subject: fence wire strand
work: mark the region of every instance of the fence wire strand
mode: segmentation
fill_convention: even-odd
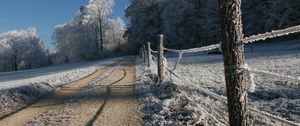
[[[174,72],[179,64],[183,54],[186,53],[194,53],[199,52],[210,51],[215,49],[219,49],[221,52],[221,44],[215,44],[211,45],[198,48],[194,48],[182,50],[164,48],[164,50],[175,53],[179,54],[178,55],[177,61],[172,69],[168,65],[167,60],[164,56],[163,62],[164,64],[163,66],[166,71],[170,76],[170,80],[172,75],[179,79],[179,80],[183,82],[179,84],[183,86],[186,82],[190,82],[187,79],[182,77]],[[243,94],[240,100],[243,101],[244,99],[247,95],[247,91],[252,92],[254,92],[255,86],[255,84],[254,79],[256,74],[265,74],[290,80],[296,81],[300,81],[300,77],[294,77],[287,75],[285,75],[274,73],[267,71],[259,70],[251,68],[246,64],[244,64],[243,68],[241,68],[239,72],[243,73],[244,74],[248,77],[250,81],[250,85],[248,90]],[[248,37],[244,38],[243,41],[244,44],[256,42],[262,40],[264,40],[268,38],[273,38],[300,32],[300,25],[299,25],[297,26],[296,26],[280,30],[276,30],[262,34],[255,35]],[[252,112],[257,115],[258,115],[272,119],[282,123],[288,124],[289,125],[298,126],[299,124],[293,122],[271,114],[266,112],[261,111],[251,107],[249,107],[249,113]],[[211,96],[216,99],[220,100],[226,103],[227,105],[227,98],[214,93],[201,87],[197,86],[198,90],[199,90]],[[223,123],[222,123],[212,115],[207,112],[192,99],[187,94],[180,90],[184,95],[200,109],[214,120],[218,122],[219,124],[224,125]],[[152,59],[156,61],[156,63],[158,62],[158,58],[153,55],[152,54],[153,53],[157,54],[159,52],[157,51],[150,50]],[[238,69],[239,68],[233,67],[234,68]],[[238,74],[236,73],[231,73],[234,74]],[[171,80],[171,81],[175,83],[175,82]]]
[[[255,86],[254,79],[254,74],[260,73],[272,75],[294,80],[300,80],[299,78],[292,77],[290,76],[282,75],[266,71],[257,70],[249,67],[246,63],[244,67],[243,67],[245,74],[249,77],[250,81],[250,89],[248,89],[249,92],[253,91]],[[261,116],[272,119],[279,122],[290,125],[294,126],[298,126],[298,124],[287,120],[282,118],[263,111],[261,111],[251,107],[249,107],[249,113],[252,112],[253,114]],[[214,93],[201,87],[197,86],[197,89],[216,99],[220,100],[226,103],[227,103],[227,98]],[[174,69],[170,69],[165,65],[164,64],[164,68],[166,71],[170,76],[173,75],[181,81],[180,85],[186,85],[184,84],[190,81],[185,78],[181,77],[181,76],[174,72]],[[214,120],[220,124],[223,125],[225,125],[217,119],[212,115],[203,109],[201,106],[197,105],[197,102],[195,101],[191,98],[185,93],[181,90],[182,93],[184,93],[184,95],[200,109]],[[154,56],[151,54],[152,59],[158,61],[158,58]],[[180,56],[179,54],[177,61],[178,63],[182,57],[182,55]],[[244,96],[248,95],[247,94],[246,91],[243,95]],[[170,80],[174,83],[179,84],[172,80]],[[183,52],[178,53],[180,54],[183,54]],[[164,61],[165,63],[167,62],[165,61]],[[245,99],[240,99],[243,100]]]
[[[259,115],[265,117],[270,118],[279,122],[293,126],[298,126],[299,124],[293,122],[271,114],[263,111],[258,110],[252,107],[249,107],[249,110],[257,115]],[[198,89],[203,92],[206,93],[206,94],[211,96],[216,99],[220,100],[226,103],[227,103],[227,98],[223,96],[221,96],[215,93],[198,86],[197,87]],[[182,77],[181,77],[169,69],[167,68],[165,68],[168,72],[176,77],[181,81],[183,82],[179,83],[180,85],[186,85],[184,84],[188,82],[188,80]],[[179,84],[175,82],[174,82],[174,83]],[[195,102],[194,100],[193,102]]]
[[[290,27],[285,29],[277,30],[273,30],[273,31],[262,34],[255,35],[248,37],[244,38],[243,41],[245,44],[254,42],[267,39],[269,38],[273,38],[287,35],[294,33],[299,33],[300,31],[300,25],[298,25],[296,26]]]
[[[155,51],[151,49],[150,51],[153,53],[158,53],[158,51]]]
[[[192,53],[199,52],[208,51],[220,48],[220,44],[214,44],[212,45],[206,46],[198,48],[187,49],[183,50],[178,50],[174,49],[164,48],[164,50],[177,53]]]

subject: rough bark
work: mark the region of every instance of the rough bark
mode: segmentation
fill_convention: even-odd
[[[157,66],[158,70],[158,75],[159,83],[162,84],[163,82],[163,78],[164,80],[163,75],[164,71],[163,66],[164,68],[163,59],[163,35],[159,35],[159,39],[158,54],[158,68]]]
[[[241,13],[241,0],[218,0],[219,4],[219,9],[221,28],[222,48],[224,61],[225,75],[227,95],[228,107],[229,117],[229,121],[231,126],[244,126],[249,125],[249,116],[246,115],[247,109],[247,96],[245,95],[246,89],[245,80],[243,71],[244,63],[244,49],[242,40],[243,38],[242,28]]]

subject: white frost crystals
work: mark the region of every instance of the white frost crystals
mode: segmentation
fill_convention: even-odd
[[[253,93],[255,90],[255,85],[256,87],[254,80],[254,73],[251,72],[251,70],[247,64],[245,64],[244,67],[246,74],[248,77],[250,81],[250,85],[249,83],[247,90],[248,89],[249,92]]]
[[[255,118],[256,123],[253,125],[275,125],[298,124],[299,114],[292,112],[299,111],[299,81],[300,77],[299,68],[300,59],[299,50],[299,39],[297,42],[293,41],[270,43],[260,43],[253,45],[256,51],[250,52],[246,51],[245,56],[245,64],[241,69],[245,75],[246,85],[246,92],[242,95],[248,97],[250,111]],[[171,73],[168,79],[173,82],[182,90],[178,94],[186,93],[191,102],[194,102],[201,107],[193,107],[192,110],[200,110],[202,113],[209,112],[209,119],[215,120],[214,125],[218,121],[226,125],[228,121],[226,114],[227,109],[226,104],[226,89],[225,84],[223,59],[222,55],[208,55],[205,53],[195,53],[187,54],[180,58],[180,64],[177,63],[178,59],[177,55],[179,52],[175,50],[172,55],[170,51],[166,57],[168,64],[166,70]],[[173,72],[167,68],[172,68],[177,65],[176,71]],[[276,123],[265,121],[270,119]],[[250,48],[246,45],[246,50]],[[218,116],[222,114],[222,118]],[[201,110],[203,107],[205,111]],[[208,97],[206,102],[206,97]]]
[[[125,23],[121,18],[113,19],[108,16],[112,13],[112,8],[114,4],[114,0],[88,0],[87,4],[81,7],[77,14],[75,15],[74,19],[67,23],[61,25],[57,25],[53,34],[54,42],[57,48],[57,52],[58,58],[57,62],[60,63],[71,61],[98,59],[102,56],[107,55],[112,52],[121,52],[121,46],[127,43],[123,35],[125,32]]]
[[[50,74],[48,75],[40,76],[32,78],[17,80],[2,82],[0,82],[0,90],[3,90],[15,88],[28,85],[34,83],[47,83],[53,86],[55,86],[73,81],[84,76],[89,74],[96,70],[95,69],[94,67],[90,67],[90,68],[79,69],[57,73]]]
[[[105,17],[110,14],[111,14],[113,5],[115,4],[114,1],[115,0],[89,0],[87,5],[81,8],[80,10],[83,15],[83,22],[88,23],[95,21],[93,20],[98,20],[99,16],[101,16],[101,18]]]
[[[23,86],[27,86],[33,83],[46,83],[54,87],[58,86],[75,81],[88,75],[92,73],[106,64],[111,64],[123,58],[121,57],[117,58],[114,58],[114,59],[90,62],[72,63],[59,66],[52,66],[43,68],[35,69],[24,71],[13,72],[3,73],[0,74],[0,90],[4,90],[16,88]]]
[[[254,35],[243,39],[243,42],[246,43],[244,44],[253,42],[257,41],[264,40],[268,38],[273,38],[282,36],[287,35],[294,33],[296,33],[300,32],[300,25],[292,27],[291,27],[284,29],[280,30],[276,30],[262,34]]]
[[[181,50],[172,49],[164,48],[164,49],[171,52],[182,53],[193,53],[197,52],[208,51],[220,48],[220,44],[214,44],[212,45],[206,46],[198,48],[196,48]]]
[[[46,47],[44,43],[38,35],[36,29],[34,28],[27,28],[29,29],[19,30],[14,30],[6,32],[0,33],[0,72],[7,71],[17,70],[30,69],[45,66],[50,64],[50,56],[49,58],[50,53],[49,49]]]

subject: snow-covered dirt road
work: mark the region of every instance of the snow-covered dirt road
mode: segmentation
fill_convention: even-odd
[[[0,125],[9,125],[13,126],[30,125],[60,125],[64,126],[68,125],[72,126],[81,125],[108,125],[112,126],[127,125],[142,125],[142,120],[138,111],[139,104],[136,100],[135,85],[135,66],[133,58],[128,58],[113,65],[112,64],[104,66],[91,75],[73,83],[59,87],[54,92],[38,101],[38,102],[0,120]]]

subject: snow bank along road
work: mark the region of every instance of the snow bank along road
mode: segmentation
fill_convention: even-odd
[[[98,63],[98,61],[96,62],[89,62],[77,63],[73,63],[65,64],[57,66],[51,66],[42,68],[38,68],[29,70],[25,70],[12,72],[4,72],[0,73],[0,82],[13,81],[21,79],[25,79],[30,78],[37,77],[45,75],[56,74],[54,73],[59,73],[67,71],[75,70],[79,68],[82,68],[93,65],[97,63]]]
[[[67,125],[71,126],[82,125],[107,125],[111,126],[116,125],[142,125],[142,120],[140,117],[138,110],[138,102],[136,101],[135,90],[135,66],[133,58],[128,58],[116,64],[111,64],[101,68],[91,75],[70,84],[59,87],[54,92],[35,103],[0,120],[0,126],[4,125],[7,126],[36,125],[61,125],[65,126]]]

